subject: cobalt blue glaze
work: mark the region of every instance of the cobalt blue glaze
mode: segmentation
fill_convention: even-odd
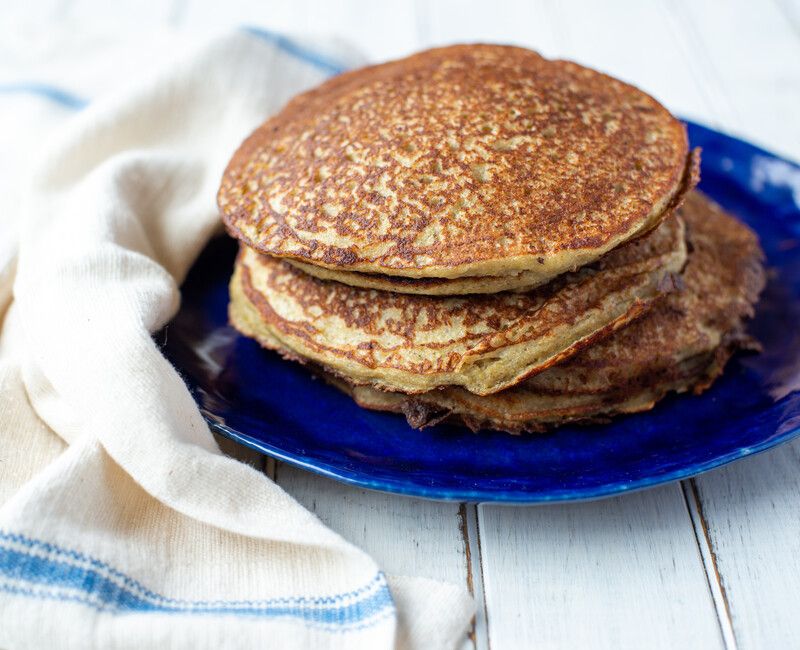
[[[212,428],[237,441],[289,463],[362,487],[431,498],[494,502],[535,503],[597,498],[685,478],[774,446],[800,434],[800,167],[741,141],[694,124],[689,124],[690,141],[703,149],[701,189],[758,231],[772,274],[750,330],[765,346],[762,355],[738,355],[715,386],[702,396],[670,396],[649,413],[619,418],[609,425],[566,427],[548,435],[516,437],[500,433],[475,434],[456,426],[438,426],[421,432],[411,429],[400,416],[363,410],[342,393],[311,376],[303,367],[283,360],[236,333],[226,324],[227,286],[235,251],[234,243],[224,238],[213,241],[195,264],[184,286],[182,309],[169,326],[164,350],[187,381]]]

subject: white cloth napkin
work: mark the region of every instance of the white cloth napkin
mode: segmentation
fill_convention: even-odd
[[[371,558],[336,535],[262,474],[221,454],[180,376],[161,355],[150,334],[171,319],[179,304],[179,285],[197,254],[218,227],[215,194],[223,167],[242,138],[289,97],[336,71],[342,51],[322,55],[309,46],[271,34],[242,31],[213,41],[168,64],[169,54],[142,53],[161,69],[146,80],[133,82],[126,76],[102,83],[122,89],[67,118],[68,106],[26,121],[4,139],[26,144],[15,155],[48,134],[33,172],[20,174],[0,204],[7,251],[0,260],[0,638],[0,647],[10,650],[26,648],[449,648],[462,641],[473,612],[472,600],[462,588],[414,578],[387,579]],[[8,293],[15,266],[10,233],[16,225],[21,233],[12,300]],[[97,67],[119,76],[121,70],[105,61]],[[28,97],[24,102],[49,102],[48,98]]]

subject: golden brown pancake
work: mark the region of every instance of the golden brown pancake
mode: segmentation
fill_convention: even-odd
[[[675,206],[695,180],[684,126],[654,99],[630,85],[571,62],[548,60],[526,49],[494,45],[461,45],[425,51],[412,57],[343,74],[292,100],[282,111],[259,127],[238,149],[223,176],[218,201],[228,231],[246,245],[266,254],[337,271],[417,278],[459,278],[479,276],[511,276],[507,288],[516,288],[517,276],[524,272],[526,286],[534,286],[590,263],[625,242],[655,227]]]
[[[282,347],[297,357],[323,365],[353,382],[408,393],[421,393],[442,386],[459,386],[478,395],[497,392],[568,357],[643,314],[654,300],[673,287],[673,274],[680,272],[686,260],[684,224],[673,216],[649,234],[612,251],[594,268],[584,268],[531,292],[458,297],[418,296],[355,288],[336,282],[319,280],[278,259],[261,255],[243,246],[231,284],[230,318],[235,327],[268,347]]]
[[[540,431],[562,423],[603,421],[616,414],[648,410],[669,391],[701,393],[721,374],[729,357],[739,348],[753,346],[753,341],[744,333],[743,322],[754,314],[754,305],[765,283],[762,253],[755,233],[698,192],[690,195],[681,211],[686,222],[691,249],[683,277],[684,289],[671,294],[639,320],[557,366],[551,368],[510,389],[483,398],[453,387],[412,397],[349,384],[336,377],[331,381],[348,392],[364,407],[405,413],[411,425],[419,428],[446,418],[463,422],[474,429],[489,428],[513,432]]]

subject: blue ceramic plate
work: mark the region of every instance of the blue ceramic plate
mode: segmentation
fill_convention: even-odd
[[[236,441],[294,465],[359,486],[422,497],[491,502],[536,503],[597,498],[685,478],[769,448],[800,434],[800,167],[743,142],[690,123],[691,144],[703,147],[701,189],[758,231],[772,274],[750,330],[764,345],[763,355],[738,355],[712,389],[701,396],[672,396],[648,413],[620,418],[609,425],[564,427],[549,435],[516,437],[499,433],[474,434],[460,427],[439,426],[423,431],[412,430],[401,416],[362,410],[348,397],[310,375],[303,367],[283,360],[233,331],[226,323],[227,288],[236,246],[225,238],[212,242],[196,263],[184,286],[182,309],[169,326],[164,350],[186,379],[212,428]]]

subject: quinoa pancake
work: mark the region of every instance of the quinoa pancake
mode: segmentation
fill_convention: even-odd
[[[328,269],[409,278],[509,277],[510,289],[523,273],[526,286],[534,286],[593,262],[619,245],[653,228],[673,209],[696,180],[684,126],[653,98],[629,85],[571,62],[547,59],[523,48],[492,45],[460,45],[425,51],[405,59],[345,73],[298,97],[254,132],[238,149],[225,171],[217,200],[229,234],[262,253]],[[496,280],[490,292],[503,285]]]

